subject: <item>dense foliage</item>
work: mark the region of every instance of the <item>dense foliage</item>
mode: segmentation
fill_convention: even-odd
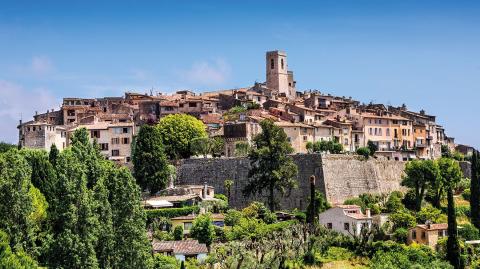
[[[296,187],[296,177],[298,169],[292,158],[289,154],[293,153],[293,149],[291,146],[283,129],[277,126],[271,120],[265,120],[260,123],[262,132],[256,136],[253,141],[255,148],[249,152],[249,156],[251,167],[249,174],[249,180],[244,190],[244,195],[253,195],[259,193],[267,192],[268,202],[270,210],[274,209],[276,204],[275,195],[275,191],[283,195],[290,191],[292,188]]]
[[[191,145],[191,141],[197,138],[207,137],[206,128],[202,121],[199,120],[192,116],[185,114],[171,114],[161,119],[156,127],[159,132],[165,148],[165,152],[169,159],[176,160],[182,158],[187,158],[195,154],[192,150]]]
[[[134,167],[134,174],[138,184],[144,189],[148,189],[153,194],[166,187],[169,179],[168,164],[160,134],[157,128],[148,125],[144,125],[140,129],[134,141],[132,156],[132,160]]]

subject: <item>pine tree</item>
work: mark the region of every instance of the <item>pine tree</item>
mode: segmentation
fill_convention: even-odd
[[[249,174],[249,181],[242,193],[247,196],[259,193],[267,192],[269,208],[273,212],[276,203],[275,196],[275,191],[278,191],[282,196],[297,186],[296,178],[298,171],[297,165],[293,161],[292,157],[288,155],[294,152],[287,138],[286,133],[271,120],[263,120],[260,124],[263,131],[254,138],[254,144],[255,148],[250,152],[249,156],[251,167]]]
[[[145,125],[141,127],[135,141],[133,155],[134,174],[138,184],[144,189],[149,189],[152,194],[166,187],[169,178],[167,157],[164,152],[163,146],[160,134],[157,128]]]
[[[479,152],[475,150],[473,153],[471,163],[471,183],[470,190],[471,194],[470,198],[471,212],[471,220],[473,225],[478,229],[480,229],[480,171]]]

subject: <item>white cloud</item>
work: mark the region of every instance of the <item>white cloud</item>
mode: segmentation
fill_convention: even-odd
[[[231,67],[224,59],[218,59],[212,62],[204,61],[198,62],[193,64],[191,68],[184,72],[186,79],[191,83],[200,86],[216,86],[220,85],[224,83],[229,79],[231,72]]]
[[[36,75],[44,75],[50,73],[54,69],[52,61],[46,56],[34,56],[32,59],[30,68],[32,72]]]
[[[60,103],[48,90],[40,88],[35,89],[30,91],[25,89],[21,86],[11,82],[3,80],[0,80],[0,131],[0,141],[4,141],[12,143],[18,142],[18,133],[16,128],[21,118],[25,121],[31,120],[36,110],[40,113],[46,112],[48,109],[57,108]]]

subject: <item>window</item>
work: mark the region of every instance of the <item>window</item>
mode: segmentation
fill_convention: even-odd
[[[284,69],[284,61],[282,57],[281,62],[281,69]]]
[[[348,232],[349,228],[349,223],[344,223],[344,230],[347,230]]]
[[[128,137],[124,137],[123,139],[122,137],[122,144],[129,144],[129,138]]]
[[[192,222],[187,222],[183,223],[184,225],[184,230],[191,230],[192,226]]]
[[[126,162],[130,162],[131,161],[131,157],[129,156],[126,157]]]
[[[91,138],[100,138],[100,130],[92,130],[91,133]]]
[[[184,106],[183,102],[182,104],[179,104],[180,109],[181,108],[185,107]]]
[[[344,141],[344,145],[348,145],[348,138],[345,138]]]
[[[372,135],[372,128],[369,128],[369,135]]]
[[[193,102],[190,102],[189,105],[189,107],[197,107],[197,103]]]
[[[307,141],[307,136],[303,136],[303,141]]]
[[[426,234],[425,231],[422,231],[421,238],[424,239],[426,238]]]
[[[67,116],[75,116],[75,110],[68,110],[67,112]]]
[[[412,239],[416,239],[416,232],[414,229],[412,232]]]
[[[381,137],[382,133],[382,128],[379,128],[379,134]]]
[[[111,152],[111,156],[119,156],[120,154],[119,150],[112,150]]]
[[[332,223],[327,223],[327,229],[332,229]]]
[[[444,235],[443,236],[443,232],[444,231],[440,230],[438,232],[438,237],[443,237]]]
[[[274,59],[271,59],[270,61],[271,69],[274,69]]]
[[[120,144],[120,139],[118,138],[112,138],[112,144]]]
[[[100,150],[103,151],[107,151],[108,149],[108,143],[100,143],[99,146],[100,146]]]
[[[386,136],[390,136],[390,130],[388,127],[386,130]]]

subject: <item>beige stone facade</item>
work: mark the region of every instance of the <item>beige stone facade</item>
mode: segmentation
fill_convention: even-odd
[[[430,224],[418,225],[415,227],[410,229],[408,234],[407,243],[410,244],[414,242],[420,244],[426,245],[434,249],[437,247],[438,240],[449,235],[447,233],[448,225],[449,224],[444,223],[440,224]]]

